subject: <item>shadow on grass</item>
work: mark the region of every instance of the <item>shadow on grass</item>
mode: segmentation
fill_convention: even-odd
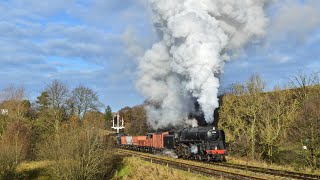
[[[2,175],[2,177],[0,174],[0,180],[26,180],[36,180],[34,179],[41,180],[45,180],[54,179],[50,174],[48,167],[44,167],[42,168],[38,168],[25,170],[21,172],[7,172]],[[123,166],[123,158],[126,156],[122,155],[115,154],[112,158],[112,162],[111,167],[107,167],[111,169],[111,173],[110,171],[105,173],[103,176],[104,178],[102,179],[111,179]],[[110,164],[107,165],[110,166]]]
[[[19,173],[15,172],[11,172],[5,173],[1,178],[0,176],[0,180],[11,180],[15,179],[24,180],[30,180],[37,179],[44,180],[51,179],[51,177],[46,173],[46,169],[44,168],[39,168],[37,169],[36,169],[20,172]]]
[[[114,156],[113,162],[112,172],[108,174],[106,174],[105,178],[108,179],[112,179],[116,173],[117,173],[122,169],[124,165],[123,160],[126,156],[125,155],[121,155],[117,154],[115,155]]]

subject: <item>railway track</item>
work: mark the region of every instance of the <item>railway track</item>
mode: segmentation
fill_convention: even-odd
[[[320,175],[308,174],[302,173],[283,170],[279,170],[275,169],[258,167],[254,166],[245,165],[229,163],[206,163],[204,164],[208,164],[222,167],[245,171],[249,171],[255,173],[267,175],[271,175],[276,177],[290,179],[316,180],[320,180]],[[189,170],[194,170],[194,172],[198,172],[201,174],[212,176],[217,176],[224,177],[232,179],[266,179],[255,176],[250,176],[238,173],[231,172],[213,168],[209,168],[201,166],[196,166],[185,163],[177,162],[179,163],[177,164],[182,164],[185,168],[189,168]],[[127,153],[135,154],[141,157],[141,156],[145,156],[144,159],[149,158],[148,160],[155,159],[153,160],[159,161],[159,164],[163,164],[163,162],[164,161],[168,161],[164,164],[168,163],[173,165],[174,167],[174,163],[177,163],[176,161],[153,157],[154,156],[147,155],[147,153],[135,152],[137,151],[124,150],[120,150],[123,151]],[[211,174],[206,171],[216,171]],[[198,171],[203,171],[204,169],[206,172],[200,172]],[[183,169],[182,165],[179,169]],[[188,166],[190,166],[195,166],[192,168]],[[216,173],[216,175],[213,174]]]
[[[293,179],[313,180],[318,180],[320,179],[320,175],[307,174],[303,173],[288,171],[284,170],[280,170],[268,168],[264,168],[253,166],[236,164],[228,163],[209,163],[219,166],[226,167],[235,169],[239,169],[243,170],[248,171],[259,173],[269,174],[271,175]]]
[[[251,179],[258,180],[266,180],[266,178],[257,177],[255,176],[251,176],[239,173],[213,168],[212,168],[185,163],[156,157],[148,155],[147,154],[133,151],[121,150],[117,150],[120,152],[124,154],[130,155],[134,155],[140,157],[140,158],[153,163],[164,165],[178,169],[191,172],[194,173],[200,174],[211,177],[218,177],[232,179],[239,180],[248,179],[253,180]]]

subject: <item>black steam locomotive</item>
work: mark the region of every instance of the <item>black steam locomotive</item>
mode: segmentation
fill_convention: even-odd
[[[164,136],[164,147],[168,149],[174,149],[176,153],[179,157],[197,159],[201,160],[214,161],[225,161],[226,150],[225,139],[225,135],[223,130],[219,130],[214,127],[196,127],[194,128],[185,128],[179,131],[173,135],[168,135]]]

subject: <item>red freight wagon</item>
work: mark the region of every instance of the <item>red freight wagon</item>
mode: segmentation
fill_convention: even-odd
[[[161,148],[162,146],[162,134],[160,133],[157,133],[153,134],[153,147],[156,148]]]
[[[139,141],[143,141],[146,140],[146,136],[132,136],[133,141],[133,145],[138,146],[139,146]]]
[[[148,147],[152,147],[153,145],[153,135],[154,134],[150,133],[148,134],[147,134],[145,142],[145,146]]]
[[[146,140],[138,140],[138,146],[146,146]]]
[[[164,148],[163,137],[164,135],[168,135],[169,133],[170,132],[165,132],[163,133],[157,133],[153,134],[153,146],[154,148],[158,148],[160,149]]]
[[[121,144],[124,145],[126,144],[126,136],[121,136]]]

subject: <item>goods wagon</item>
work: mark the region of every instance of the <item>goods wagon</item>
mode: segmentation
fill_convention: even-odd
[[[152,147],[153,145],[153,133],[148,133],[146,137],[145,146],[148,147]]]
[[[146,140],[146,136],[132,136],[132,144],[136,146],[139,146],[139,140],[141,144],[143,142]]]
[[[121,136],[121,144],[124,145],[126,144],[126,136]]]
[[[138,146],[142,147],[146,146],[146,140],[138,140]]]
[[[164,147],[163,138],[164,136],[169,134],[169,132],[165,132],[163,133],[157,133],[153,134],[153,143],[152,147],[156,148],[157,149],[163,149]]]

